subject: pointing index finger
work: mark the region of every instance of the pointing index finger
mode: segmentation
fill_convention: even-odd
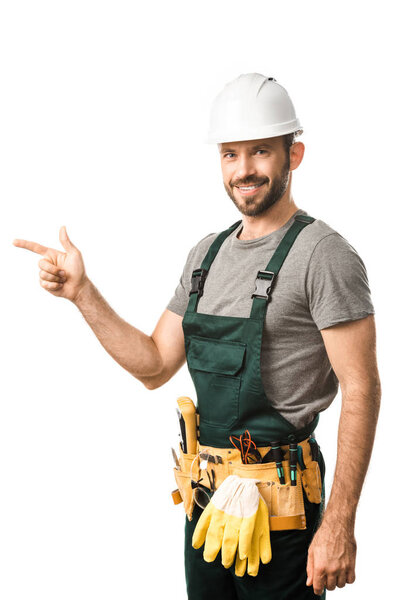
[[[18,247],[24,248],[41,255],[45,255],[49,249],[46,247],[40,244],[35,242],[22,239],[14,239],[13,244]]]

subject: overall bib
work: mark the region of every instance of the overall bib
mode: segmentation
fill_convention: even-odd
[[[281,445],[301,441],[314,432],[319,419],[319,414],[305,427],[298,430],[271,405],[265,394],[260,369],[263,328],[270,294],[283,262],[300,232],[316,219],[305,215],[297,215],[274,253],[265,270],[258,272],[250,316],[246,318],[197,313],[197,305],[202,295],[207,274],[224,240],[237,228],[241,221],[236,222],[216,237],[201,264],[192,274],[192,287],[187,308],[182,322],[188,368],[196,389],[199,418],[199,444],[219,448],[231,447],[229,437],[242,435],[247,428],[257,446],[269,446],[272,441],[279,440]],[[191,545],[191,538],[201,511],[196,505],[191,522],[186,517],[185,534],[185,565],[187,588],[189,600],[200,600],[218,598],[222,600],[297,600],[326,597],[314,595],[313,588],[305,586],[307,551],[322,506],[310,503],[305,496],[307,530],[271,531],[272,561],[265,565],[261,564],[257,577],[235,577],[234,568],[224,569],[219,556],[211,564],[204,561],[201,548],[196,551]],[[325,466],[322,453],[318,453],[322,479],[324,480]]]

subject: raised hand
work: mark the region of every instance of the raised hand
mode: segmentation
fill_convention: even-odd
[[[38,243],[21,239],[16,239],[12,242],[15,246],[27,249],[42,256],[38,263],[40,270],[39,277],[41,286],[53,295],[65,298],[74,302],[82,289],[89,282],[81,253],[77,247],[73,244],[67,234],[65,226],[61,226],[59,234],[59,238],[65,252],[44,246]]]

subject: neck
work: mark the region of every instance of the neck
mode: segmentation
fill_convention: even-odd
[[[243,228],[237,238],[243,240],[249,240],[258,238],[269,234],[283,226],[298,209],[292,198],[286,199],[284,195],[280,200],[273,205],[263,214],[254,217],[243,215],[242,219],[243,223]]]

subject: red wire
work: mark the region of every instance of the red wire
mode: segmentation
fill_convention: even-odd
[[[246,431],[238,437],[231,435],[229,438],[233,446],[238,450],[240,450],[241,454],[242,462],[248,465],[248,455],[252,447],[257,448],[256,444],[251,438],[249,430]],[[233,440],[240,442],[240,448],[237,446]]]

